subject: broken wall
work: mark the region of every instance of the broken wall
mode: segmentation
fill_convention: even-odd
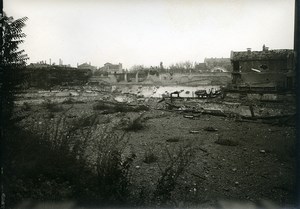
[[[239,61],[240,71],[243,72],[254,72],[250,69],[252,68],[260,70],[262,65],[266,66],[267,68],[267,70],[274,72],[287,72],[288,67],[288,63],[287,60],[258,60],[250,61],[246,60],[248,61]]]

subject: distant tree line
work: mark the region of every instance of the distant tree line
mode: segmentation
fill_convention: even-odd
[[[50,68],[36,69],[28,68],[24,71],[27,75],[27,86],[32,87],[40,88],[44,89],[48,89],[54,86],[56,86],[83,85],[87,83],[89,79],[92,75],[92,71],[87,69],[74,69],[62,67],[54,67]]]

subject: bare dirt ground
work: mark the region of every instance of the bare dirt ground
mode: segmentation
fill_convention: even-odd
[[[62,111],[50,113],[41,105],[33,105],[26,112],[26,117],[19,123],[23,128],[39,131],[49,128],[63,112],[68,120],[73,120],[80,117],[94,115],[97,119],[96,125],[111,124],[117,124],[115,131],[120,134],[125,131],[121,128],[122,121],[129,121],[142,115],[143,130],[125,132],[127,140],[123,150],[124,157],[134,154],[135,158],[130,168],[131,178],[132,195],[141,200],[140,205],[151,205],[158,182],[167,167],[171,167],[172,162],[179,165],[181,160],[180,155],[186,150],[190,150],[185,157],[186,162],[178,176],[173,189],[170,193],[172,197],[170,204],[180,207],[185,206],[214,205],[223,200],[241,201],[256,203],[262,200],[268,200],[279,206],[291,206],[295,205],[295,127],[266,124],[255,122],[240,122],[232,118],[204,115],[195,118],[185,117],[189,114],[178,111],[170,111],[153,109],[153,105],[142,102],[146,105],[150,105],[150,111],[104,114],[100,111],[92,109],[96,102],[89,102],[85,103],[61,104]]]

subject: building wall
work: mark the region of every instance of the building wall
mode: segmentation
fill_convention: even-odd
[[[241,78],[244,84],[245,83],[251,85],[261,85],[265,84],[266,85],[271,84],[274,86],[281,87],[281,88],[285,87],[286,83],[286,75],[282,73],[258,73],[255,72],[251,73],[241,73]]]
[[[264,65],[268,67],[267,70],[274,72],[287,72],[288,70],[288,64],[287,60],[259,60],[255,61],[239,61],[240,71],[241,72],[254,72],[250,69],[252,68],[260,70],[261,69],[261,65]]]

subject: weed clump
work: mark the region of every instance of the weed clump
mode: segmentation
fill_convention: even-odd
[[[214,142],[217,144],[227,146],[237,146],[238,144],[238,142],[234,140],[230,139],[226,139],[219,136],[217,140]]]
[[[44,102],[43,105],[48,111],[53,112],[59,112],[63,111],[63,107],[59,105],[56,103],[54,103],[49,100],[48,100]]]
[[[181,140],[177,137],[173,137],[166,140],[168,142],[178,142]]]
[[[143,125],[141,117],[139,117],[135,119],[131,121],[130,121],[126,128],[123,130],[128,131],[135,131],[133,132],[141,130],[145,128],[144,123]]]
[[[76,104],[83,103],[85,102],[81,101],[76,101],[76,100],[72,98],[68,98],[61,103],[63,104],[75,104],[78,103]]]
[[[90,115],[81,117],[79,118],[73,122],[73,126],[77,128],[76,129],[84,128],[87,127],[91,127],[97,124],[98,123],[98,119],[97,115],[93,114],[95,115]]]
[[[23,110],[26,111],[30,111],[31,109],[31,107],[28,102],[24,102],[23,105]]]
[[[135,106],[131,106],[126,104],[113,103],[109,102],[99,101],[93,108],[94,110],[98,110],[103,111],[104,114],[109,114],[119,112],[136,112],[145,111],[149,111],[149,107],[148,107],[144,105]]]
[[[16,132],[16,127],[10,127],[7,137],[14,140],[7,140],[7,151],[9,151],[5,162],[14,162],[14,164],[5,163],[6,173],[5,177],[8,191],[5,205],[12,206],[29,197],[34,200],[53,201],[61,201],[67,199],[76,199],[82,204],[88,204],[92,203],[104,205],[126,203],[129,193],[129,169],[132,162],[131,158],[122,159],[121,155],[125,141],[125,135],[119,135],[112,132],[113,128],[108,128],[98,127],[96,121],[97,118],[92,116],[85,117],[83,123],[78,124],[77,121],[70,121],[63,115],[58,115],[52,123],[49,123],[48,128],[39,133],[23,130]],[[100,130],[102,134],[98,134]]]
[[[151,164],[152,163],[157,162],[158,158],[153,152],[154,151],[148,150],[147,150],[145,154],[143,162],[147,164]]]
[[[112,109],[112,105],[110,105],[106,103],[102,102],[99,102],[95,105],[94,105],[93,109],[96,110],[105,110]]]
[[[161,174],[156,185],[156,188],[153,194],[154,195],[153,197],[155,201],[157,201],[162,204],[166,204],[168,202],[172,200],[172,192],[180,185],[180,181],[179,180],[181,175],[186,171],[188,167],[191,163],[195,153],[195,149],[190,145],[184,147],[180,147],[178,151],[177,150],[176,155],[172,155],[168,149],[166,149],[167,159],[168,157],[167,163],[164,169],[162,169],[159,165],[161,172]]]

